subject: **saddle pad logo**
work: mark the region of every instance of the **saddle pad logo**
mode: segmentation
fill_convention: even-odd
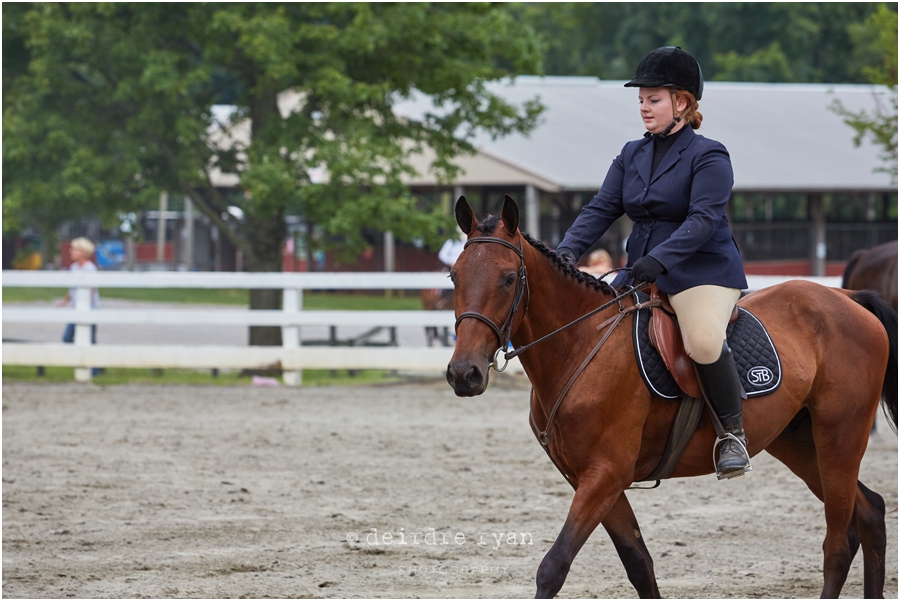
[[[747,373],[747,379],[748,383],[754,386],[763,386],[771,383],[775,377],[773,372],[768,367],[762,366],[755,366],[757,367],[750,368]]]

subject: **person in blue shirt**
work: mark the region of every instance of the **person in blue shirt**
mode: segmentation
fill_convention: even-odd
[[[700,66],[692,55],[673,45],[651,51],[638,65],[635,77],[624,86],[638,88],[639,113],[646,131],[642,139],[628,142],[613,162],[597,195],[585,206],[558,246],[557,256],[573,264],[624,214],[634,222],[627,246],[629,272],[623,270],[613,282],[613,286],[632,285],[636,282],[655,283],[668,297],[678,319],[687,352],[694,361],[704,393],[721,422],[727,435],[716,443],[719,453],[715,468],[720,479],[741,475],[751,469],[742,422],[742,389],[732,353],[725,340],[726,326],[736,301],[747,284],[740,255],[729,226],[726,211],[734,181],[729,153],[722,144],[695,133],[704,119],[698,110],[704,87]]]

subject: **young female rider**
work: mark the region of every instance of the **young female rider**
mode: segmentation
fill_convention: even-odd
[[[629,273],[622,271],[612,285],[620,286],[640,282],[655,283],[661,291],[667,293],[678,318],[687,352],[695,362],[701,386],[727,433],[720,445],[716,469],[720,479],[741,475],[751,468],[742,423],[742,389],[733,356],[725,341],[727,322],[742,289],[747,287],[743,266],[726,217],[726,208],[734,180],[729,154],[722,144],[694,133],[703,120],[697,109],[704,88],[701,70],[693,56],[677,47],[664,47],[651,51],[639,64],[634,78],[624,86],[638,88],[640,114],[647,131],[642,139],[627,143],[614,161],[598,194],[585,206],[560,243],[556,254],[572,264],[624,213],[635,223],[627,245]]]

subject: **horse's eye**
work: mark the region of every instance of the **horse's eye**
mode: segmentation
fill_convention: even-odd
[[[504,284],[504,286],[509,287],[513,285],[515,283],[516,279],[516,274],[508,274],[505,279]]]
[[[454,285],[455,286],[457,282],[456,281],[455,273],[451,272],[448,276],[448,277]]]

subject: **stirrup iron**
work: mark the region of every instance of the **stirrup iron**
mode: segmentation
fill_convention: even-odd
[[[718,480],[729,479],[741,476],[753,469],[748,450],[742,441],[732,433],[725,432],[723,437],[717,437],[713,450],[713,463],[716,469],[716,475]],[[718,464],[716,452],[720,444],[730,439],[735,441],[741,450],[746,461],[746,466],[726,473],[720,473],[718,470]]]

